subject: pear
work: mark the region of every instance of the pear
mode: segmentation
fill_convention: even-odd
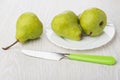
[[[85,10],[84,10],[82,14],[79,16],[80,24],[83,30],[87,35],[92,36],[98,36],[102,34],[105,27],[107,23],[107,17],[104,11],[98,8],[90,8]]]
[[[53,31],[59,36],[64,37],[62,38],[67,38],[73,40],[80,40],[81,38],[81,34],[82,32],[79,25],[79,21],[78,18],[74,12],[70,11],[65,11],[55,16],[52,21],[51,26]]]
[[[21,14],[16,23],[16,41],[11,45],[5,48],[1,48],[5,50],[6,50],[10,48],[12,46],[18,42],[23,43],[29,40],[30,40],[34,39],[39,38],[43,31],[43,27],[42,22],[37,18],[39,17],[35,16],[37,15],[31,12],[26,12],[22,14]]]

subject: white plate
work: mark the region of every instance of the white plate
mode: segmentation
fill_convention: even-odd
[[[47,30],[46,34],[49,40],[56,45],[67,49],[78,50],[85,50],[97,48],[102,46],[106,44],[111,41],[115,34],[115,29],[113,24],[109,24],[105,27],[104,31],[105,32],[101,35],[97,37],[92,37],[86,36],[88,37],[83,37],[83,39],[79,41],[75,41],[63,38],[60,37],[55,34],[51,29],[47,29]]]

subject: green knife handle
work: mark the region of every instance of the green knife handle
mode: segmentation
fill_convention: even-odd
[[[68,58],[72,60],[76,60],[83,61],[96,63],[101,64],[112,65],[116,63],[116,61],[114,57],[110,56],[104,56],[96,55],[82,54],[70,54],[69,53]]]

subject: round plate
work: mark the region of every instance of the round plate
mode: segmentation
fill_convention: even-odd
[[[47,33],[46,34],[47,36],[50,41],[58,46],[68,49],[77,50],[85,50],[97,48],[102,46],[106,44],[110,41],[111,41],[115,34],[115,29],[113,24],[108,24],[105,28],[103,34],[101,35],[96,37],[92,37],[88,36],[83,37],[83,39],[79,41],[70,40],[65,38],[62,38],[55,34],[51,29],[47,29]]]

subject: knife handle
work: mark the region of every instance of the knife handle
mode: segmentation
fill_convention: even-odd
[[[101,64],[112,65],[114,65],[116,62],[115,58],[111,56],[105,56],[95,55],[81,54],[70,54],[69,53],[68,58],[72,60],[77,60],[81,61],[90,62]]]

